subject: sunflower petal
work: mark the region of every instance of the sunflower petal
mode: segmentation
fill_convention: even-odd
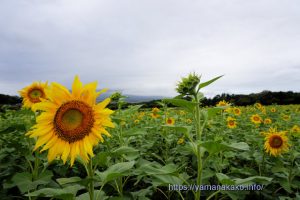
[[[82,83],[81,83],[79,78],[76,74],[72,87],[72,96],[76,98],[79,98],[81,93],[82,85]]]

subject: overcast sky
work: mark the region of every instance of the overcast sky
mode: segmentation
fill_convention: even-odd
[[[300,0],[253,0],[249,1],[241,0],[146,0],[25,0],[0,0],[0,93],[11,94],[15,95],[21,89],[34,81],[55,81],[70,87],[75,75],[78,74],[84,83],[97,80],[100,88],[120,89],[124,94],[176,96],[175,88],[177,81],[190,72],[195,72],[202,75],[202,80],[205,81],[219,75],[226,75],[203,91],[209,96],[224,93],[244,93],[259,92],[263,90],[300,92]]]

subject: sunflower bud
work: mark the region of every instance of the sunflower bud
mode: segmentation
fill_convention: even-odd
[[[186,77],[182,78],[181,83],[180,81],[177,85],[176,91],[181,94],[184,95],[196,94],[195,93],[195,89],[198,84],[199,84],[200,80],[200,76],[199,76],[194,73],[193,74],[189,74],[188,77]]]
[[[114,92],[110,97],[111,100],[115,102],[118,102],[119,100],[122,96],[120,92]]]

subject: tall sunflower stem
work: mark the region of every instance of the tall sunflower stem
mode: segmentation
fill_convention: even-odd
[[[196,137],[197,143],[201,142],[201,137],[203,129],[201,129],[200,115],[199,100],[197,97],[197,93],[195,96],[195,100],[197,103],[195,113],[196,133]],[[201,149],[199,145],[197,145],[197,185],[200,186],[202,181],[201,182],[202,176],[202,168],[203,170],[201,154]],[[198,190],[196,193],[196,200],[200,200],[201,192],[201,190]]]
[[[94,176],[94,172],[93,167],[92,160],[91,158],[87,166],[87,173],[89,180],[89,185],[88,190],[90,198],[90,200],[94,200],[94,182],[93,178]]]

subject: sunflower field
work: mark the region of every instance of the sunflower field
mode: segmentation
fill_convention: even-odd
[[[52,199],[81,200],[130,199],[134,200],[161,199],[274,199],[286,200],[300,199],[300,105],[274,105],[264,106],[259,103],[244,107],[238,107],[222,100],[215,107],[203,107],[200,102],[203,97],[201,89],[217,81],[221,76],[203,83],[196,74],[190,74],[179,82],[176,89],[180,95],[171,99],[164,99],[151,109],[142,109],[142,104],[123,109],[122,106],[126,100],[119,92],[101,102],[95,100],[106,90],[97,91],[97,82],[83,84],[76,75],[71,91],[57,83],[44,83],[36,82],[22,89],[19,94],[23,97],[23,107],[19,110],[4,108],[4,112],[0,112],[0,176],[1,184],[0,199]],[[118,110],[111,110],[107,108],[110,102],[115,102],[118,106]],[[174,107],[168,107],[171,103]]]

